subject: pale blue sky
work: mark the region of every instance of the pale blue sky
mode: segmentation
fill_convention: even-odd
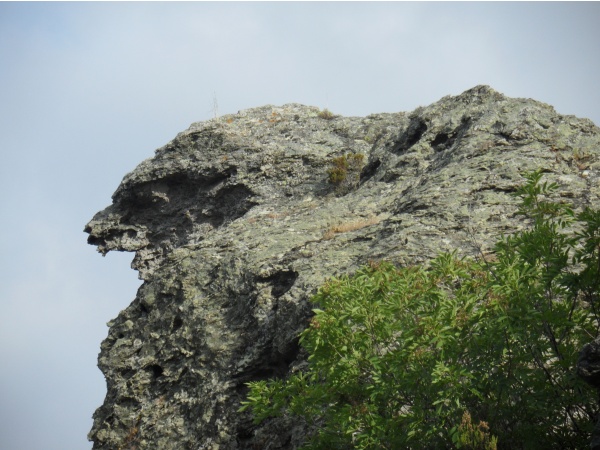
[[[407,111],[484,83],[509,96],[533,98],[553,105],[561,113],[587,117],[600,124],[600,27],[600,3],[50,3],[0,3],[0,194],[1,198],[0,269],[0,446],[2,450],[76,450],[92,448],[86,439],[93,411],[102,403],[105,392],[104,378],[96,366],[96,358],[109,321],[134,298],[139,281],[129,266],[132,254],[110,254],[103,259],[88,245],[82,228],[95,212],[105,207],[123,176],[194,121],[210,119],[215,95],[221,115],[264,104],[305,103],[346,115]]]

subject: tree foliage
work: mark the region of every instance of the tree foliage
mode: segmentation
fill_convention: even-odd
[[[315,315],[299,340],[309,355],[307,369],[290,375],[287,379],[262,380],[249,383],[250,390],[241,410],[251,409],[257,423],[274,416],[291,415],[305,421],[311,431],[305,446],[310,449],[441,449],[445,448],[486,449],[580,449],[588,446],[588,440],[599,407],[595,398],[574,372],[579,349],[598,335],[600,223],[600,212],[587,209],[577,214],[567,205],[547,199],[559,186],[541,182],[542,172],[526,174],[526,183],[517,191],[526,225],[525,230],[498,240],[493,261],[459,258],[456,253],[441,254],[426,266],[398,267],[386,262],[373,262],[353,275],[329,280],[313,298]]]

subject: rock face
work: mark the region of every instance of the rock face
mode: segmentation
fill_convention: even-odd
[[[579,357],[577,371],[578,375],[585,381],[595,388],[600,395],[600,336],[593,341],[585,345],[581,351]],[[590,445],[590,450],[600,450],[600,421],[599,419],[592,434]]]
[[[600,206],[600,129],[589,120],[557,114],[551,106],[533,100],[508,98],[486,86],[478,86],[457,96],[449,96],[410,113],[376,114],[365,117],[327,117],[316,108],[294,104],[260,107],[192,125],[126,176],[113,196],[113,204],[99,213],[87,224],[88,241],[104,254],[112,250],[136,252],[132,265],[144,281],[133,303],[109,323],[109,335],[102,344],[98,365],[106,377],[108,390],[104,404],[96,411],[90,436],[95,449],[295,449],[303,440],[302,426],[282,418],[254,426],[249,415],[237,413],[248,381],[284,375],[301,367],[305,359],[298,345],[298,334],[306,327],[312,310],[308,300],[328,277],[352,272],[370,260],[387,259],[399,264],[424,263],[441,251],[455,249],[464,254],[486,254],[500,235],[522,227],[511,192],[522,183],[521,172],[544,168],[547,178],[562,185],[559,195],[579,205]],[[327,170],[332,159],[350,153],[365,155],[359,186],[341,196],[328,181]]]

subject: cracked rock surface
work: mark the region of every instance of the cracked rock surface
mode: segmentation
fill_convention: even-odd
[[[389,260],[400,265],[426,262],[442,251],[456,249],[463,255],[487,254],[498,237],[524,226],[516,213],[516,200],[510,195],[523,181],[520,173],[541,168],[546,171],[546,179],[561,184],[557,195],[579,206],[600,206],[600,129],[589,120],[558,114],[551,106],[529,99],[510,99],[486,86],[478,86],[457,96],[448,96],[427,107],[408,113],[376,114],[365,117],[324,117],[317,108],[294,104],[261,107],[194,124],[124,177],[110,204],[87,224],[88,241],[104,254],[111,250],[136,252],[132,265],[144,281],[131,305],[109,323],[110,329],[101,347],[99,366],[108,381],[105,402],[95,413],[90,437],[96,449],[297,449],[303,440],[302,425],[283,417],[254,426],[249,415],[237,412],[249,381],[284,375],[304,365],[305,357],[298,347],[298,335],[307,325],[312,310],[308,300],[327,278],[352,272],[370,260]],[[359,186],[343,196],[328,183],[327,170],[333,158],[355,152],[365,155]]]

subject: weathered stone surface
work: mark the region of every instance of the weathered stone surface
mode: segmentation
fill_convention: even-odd
[[[584,346],[580,353],[577,365],[577,374],[584,380],[596,389],[600,389],[600,336],[593,341]],[[600,450],[600,421],[599,419],[592,434],[590,445],[591,450]]]
[[[596,388],[600,388],[600,336],[593,341],[585,345],[580,353],[577,370],[580,377],[588,383]]]
[[[113,250],[136,252],[133,265],[144,281],[133,303],[111,322],[107,339],[102,344],[98,365],[106,376],[108,391],[104,404],[96,411],[90,436],[96,449],[294,449],[302,440],[302,426],[280,418],[255,427],[247,414],[237,414],[247,381],[286,374],[304,364],[296,336],[306,327],[310,313],[309,299],[326,278],[353,271],[370,260],[387,259],[399,264],[425,262],[442,250],[457,249],[464,254],[487,253],[500,234],[512,232],[522,226],[511,194],[522,181],[521,172],[543,168],[549,179],[562,185],[558,195],[580,205],[597,205],[600,191],[600,129],[588,120],[557,114],[551,106],[528,99],[510,99],[486,86],[480,86],[409,113],[377,114],[362,118],[346,117],[321,118],[318,109],[295,104],[262,107],[192,125],[125,177],[113,197],[113,204],[96,215],[85,228],[89,241],[103,253]],[[352,152],[366,155],[359,188],[339,197],[326,180],[330,159]]]

